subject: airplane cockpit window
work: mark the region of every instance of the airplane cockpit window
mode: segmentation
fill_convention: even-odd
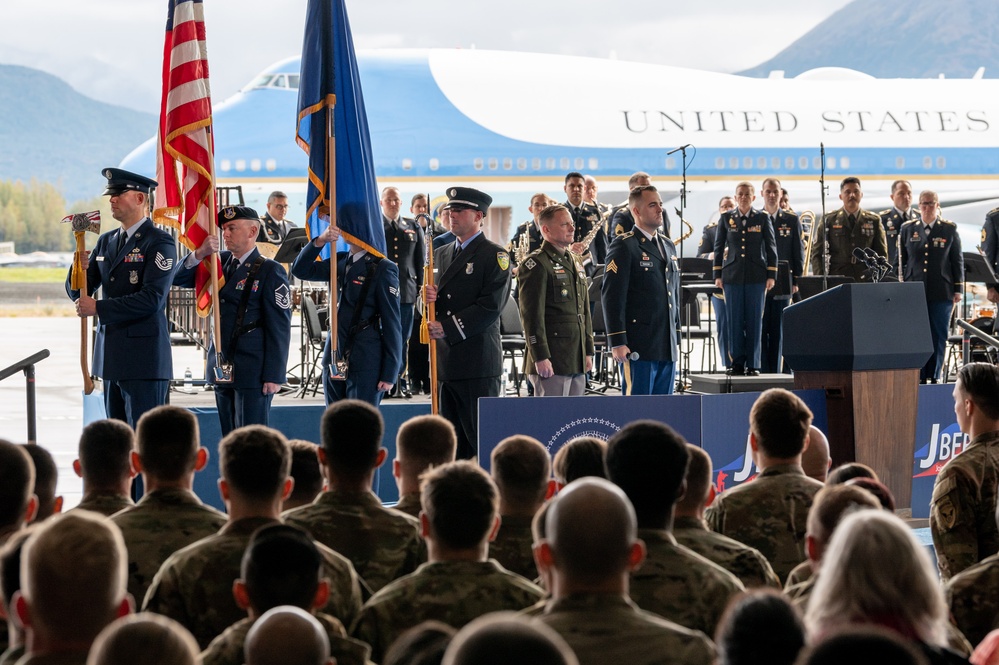
[[[288,87],[295,90],[299,89],[300,83],[300,75],[296,74],[288,74]]]
[[[255,89],[268,88],[287,89],[298,90],[300,81],[300,75],[296,74],[291,74],[274,73],[270,74],[262,74],[252,81],[248,88]]]
[[[275,75],[269,74],[262,74],[252,81],[249,87],[252,88],[262,88],[269,87]]]
[[[283,74],[279,75],[276,75],[272,83],[272,87],[281,88],[287,88],[287,76]]]

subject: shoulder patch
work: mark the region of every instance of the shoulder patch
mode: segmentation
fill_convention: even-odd
[[[614,231],[614,235],[619,236],[625,234],[625,230],[623,225],[619,223],[615,226]]]
[[[616,264],[615,260],[612,259],[606,266],[605,270],[609,272],[617,273],[618,268]]]
[[[526,269],[531,270],[537,265],[536,261],[532,258],[527,258],[523,264]]]
[[[497,252],[496,256],[497,262],[500,268],[505,271],[509,269],[510,264],[509,253],[502,251],[501,252]]]
[[[173,264],[173,259],[164,257],[163,253],[157,252],[154,259],[154,262],[157,268],[162,271],[168,271],[172,268]]]
[[[981,232],[981,242],[984,244],[987,238],[987,233],[986,229],[983,228]]]
[[[292,303],[288,285],[282,284],[274,291],[275,304],[282,309],[291,309]]]
[[[882,216],[889,214],[892,210],[892,208],[891,208],[880,211],[878,214]]]

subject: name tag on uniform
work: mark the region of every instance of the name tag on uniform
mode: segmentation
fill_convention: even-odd
[[[650,261],[640,261],[639,263],[640,267],[646,268],[650,268],[653,267],[653,263]]]

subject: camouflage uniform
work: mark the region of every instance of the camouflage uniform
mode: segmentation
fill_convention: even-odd
[[[423,564],[414,573],[397,580],[381,590],[365,603],[351,633],[372,646],[372,660],[379,663],[392,642],[404,631],[426,620],[438,620],[459,629],[467,623],[486,613],[505,610],[518,610],[528,607],[543,597],[544,592],[530,582],[504,569],[493,561],[444,561]]]
[[[785,591],[795,585],[800,584],[812,578],[814,574],[810,561],[806,560],[801,563],[790,572],[784,584]]]
[[[735,540],[709,530],[702,519],[690,517],[676,517],[672,532],[678,543],[711,561],[738,577],[746,588],[762,587],[767,586],[780,589],[780,582],[766,558],[758,551]]]
[[[213,640],[209,646],[200,655],[200,665],[241,665],[245,662],[243,649],[247,633],[256,621],[247,617],[234,624]],[[335,658],[337,665],[365,665],[371,650],[367,645],[348,637],[342,623],[334,617],[319,612],[316,617],[326,630],[330,642],[331,656]]]
[[[715,650],[713,644],[703,633],[688,629],[650,613],[641,610],[624,596],[612,594],[577,594],[551,601],[543,613],[534,619],[549,626],[561,635],[576,654],[580,665],[706,665],[714,662]]]
[[[686,628],[712,635],[730,599],[746,589],[742,583],[732,574],[703,557],[680,545],[669,531],[658,529],[638,529],[638,536],[646,543],[647,555],[640,568],[630,574],[630,598],[642,609],[659,615]]]
[[[26,646],[23,644],[19,646],[6,649],[0,656],[0,665],[14,665],[18,660],[24,656]],[[6,631],[6,626],[4,626],[4,630]]]
[[[40,654],[26,655],[17,661],[17,665],[86,665],[88,654],[87,649],[82,651],[72,651]]]
[[[999,583],[999,553],[988,557],[952,577],[945,585],[945,591],[953,620],[971,643],[977,644],[992,630],[999,627],[999,597],[996,593]]]
[[[426,546],[420,535],[419,521],[410,516],[395,510],[384,508],[375,494],[369,491],[362,493],[347,493],[335,489],[321,493],[313,504],[288,511],[283,516],[286,522],[309,531],[316,540],[347,557],[372,591],[377,591],[393,580],[414,571],[426,558]]]
[[[143,603],[143,610],[156,612],[174,619],[189,629],[203,650],[217,636],[246,615],[235,603],[232,593],[232,582],[240,576],[241,559],[252,534],[261,527],[278,522],[264,517],[250,517],[227,523],[217,534],[203,539],[171,555],[154,578]],[[324,609],[346,625],[353,621],[361,605],[360,583],[349,561],[322,545],[320,551],[323,558],[323,576],[329,580],[330,597]]]
[[[805,580],[792,585],[787,585],[784,590],[784,594],[799,611],[803,615],[807,609],[807,605],[814,588],[817,581],[817,576],[811,576]]]
[[[115,492],[90,492],[83,496],[81,501],[73,510],[81,509],[98,513],[109,517],[118,512],[135,506],[135,504],[129,496],[119,494]]]
[[[216,533],[227,521],[227,516],[211,507],[204,505],[192,491],[179,488],[166,488],[152,491],[142,497],[134,507],[115,515],[112,520],[121,530],[128,554],[128,590],[137,604],[141,604],[154,576],[169,556],[187,545]]]
[[[422,509],[420,493],[416,492],[402,495],[397,504],[392,508],[418,519],[420,513]]]
[[[706,511],[705,517],[708,525],[712,530],[735,539],[760,551],[769,561],[780,580],[784,580],[793,568],[806,559],[805,542],[807,516],[815,495],[824,484],[805,475],[800,465],[774,465],[762,471],[753,481],[731,488],[720,494]]]
[[[960,454],[946,463],[939,473],[935,482],[931,501],[929,522],[939,570],[942,578],[946,580],[970,566],[999,551],[999,530],[996,523],[996,503],[999,490],[999,430],[976,436]]]
[[[532,551],[533,537],[531,529],[532,518],[519,516],[502,516],[500,528],[494,541],[489,544],[489,557],[495,560],[508,570],[531,580],[539,577]]]

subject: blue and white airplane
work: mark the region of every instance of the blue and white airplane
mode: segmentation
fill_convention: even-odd
[[[915,194],[926,188],[939,192],[945,216],[960,223],[966,252],[978,244],[984,213],[999,203],[999,81],[976,77],[969,79],[884,80],[837,67],[812,70],[790,79],[778,72],[762,79],[657,65],[566,56],[497,51],[432,49],[360,51],[358,57],[379,186],[399,186],[405,200],[419,191],[436,198],[451,184],[475,186],[494,195],[492,230],[512,235],[516,224],[526,218],[530,195],[541,190],[561,202],[564,174],[575,170],[594,176],[601,185],[601,201],[617,204],[626,197],[626,178],[635,171],[648,171],[661,190],[669,210],[679,205],[683,153],[670,151],[687,143],[687,218],[697,226],[686,252],[692,256],[702,225],[714,216],[719,196],[732,193],[738,180],[749,180],[757,186],[768,176],[780,177],[796,210],[821,212],[820,143],[825,145],[826,210],[839,208],[838,181],[851,174],[862,178],[865,208],[876,211],[890,206],[889,189],[894,179],[910,179]],[[288,191],[293,208],[289,218],[302,219],[307,160],[294,140],[300,60],[296,56],[269,67],[242,90],[213,109],[218,184],[241,184],[248,203],[262,207],[272,189]],[[124,159],[122,167],[153,176],[155,139],[148,140]]]

